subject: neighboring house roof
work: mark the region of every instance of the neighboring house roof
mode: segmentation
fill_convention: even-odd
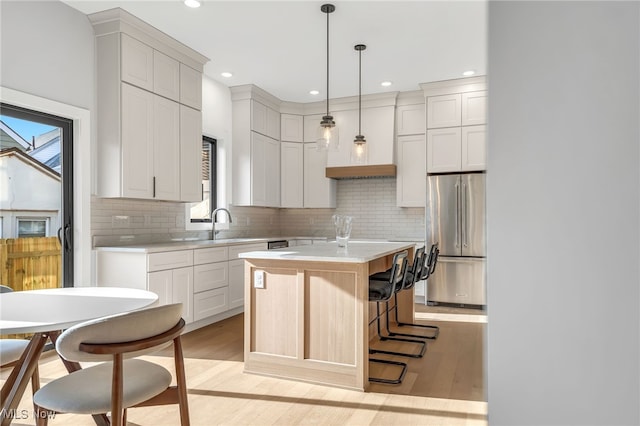
[[[36,148],[28,153],[30,155],[41,163],[45,165],[59,173],[61,170],[61,147],[60,143],[61,139],[60,132],[60,128],[55,129],[50,131],[37,137],[34,141]]]
[[[7,124],[0,120],[0,150],[11,148],[17,148],[26,151],[30,148],[30,144],[12,129]]]
[[[28,154],[17,148],[9,148],[7,149],[0,150],[0,157],[9,157],[13,156],[22,161],[28,164],[46,174],[60,181],[60,172],[53,169],[42,163]]]

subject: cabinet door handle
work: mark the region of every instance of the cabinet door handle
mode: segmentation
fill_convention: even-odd
[[[153,182],[152,195],[154,199],[156,196],[156,178],[154,175],[153,180]]]

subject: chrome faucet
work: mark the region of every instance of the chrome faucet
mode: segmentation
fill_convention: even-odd
[[[222,211],[226,212],[227,215],[229,220],[229,223],[232,223],[232,218],[230,212],[225,208],[217,208],[211,213],[212,225],[212,240],[215,240],[215,233],[216,235],[215,224],[217,223],[216,216],[217,215],[218,211]]]

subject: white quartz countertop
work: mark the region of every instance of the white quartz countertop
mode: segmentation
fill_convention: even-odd
[[[210,247],[221,247],[226,246],[266,242],[276,240],[273,238],[240,238],[236,239],[204,240],[181,241],[154,243],[103,247],[95,247],[95,250],[100,251],[135,252],[148,253],[207,248]]]
[[[306,239],[317,239],[320,237],[266,237],[264,238],[239,238],[211,240],[196,240],[174,241],[151,243],[145,243],[126,245],[103,246],[93,247],[97,251],[154,253],[183,250],[196,249],[200,249],[212,247],[218,247],[259,243],[266,243],[270,241]]]
[[[347,248],[339,248],[334,240],[333,242],[317,243],[312,245],[291,247],[266,251],[256,251],[241,253],[238,257],[246,259],[263,259],[330,262],[365,263],[396,252],[414,247],[416,243],[406,242],[397,242],[349,241]]]

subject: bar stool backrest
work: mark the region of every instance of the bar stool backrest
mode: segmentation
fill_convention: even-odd
[[[415,253],[414,258],[413,264],[411,270],[407,272],[405,282],[403,288],[401,288],[405,290],[410,289],[421,279],[423,268],[425,264],[425,257],[426,255],[425,248],[424,246],[417,249]]]
[[[396,253],[393,258],[393,264],[391,269],[390,278],[390,285],[391,287],[390,296],[403,287],[406,276],[407,269],[408,263],[407,257],[409,252],[405,250],[404,251]]]
[[[423,267],[420,280],[426,280],[435,270],[435,266],[437,262],[437,256],[439,251],[437,242],[432,244],[430,250]]]

